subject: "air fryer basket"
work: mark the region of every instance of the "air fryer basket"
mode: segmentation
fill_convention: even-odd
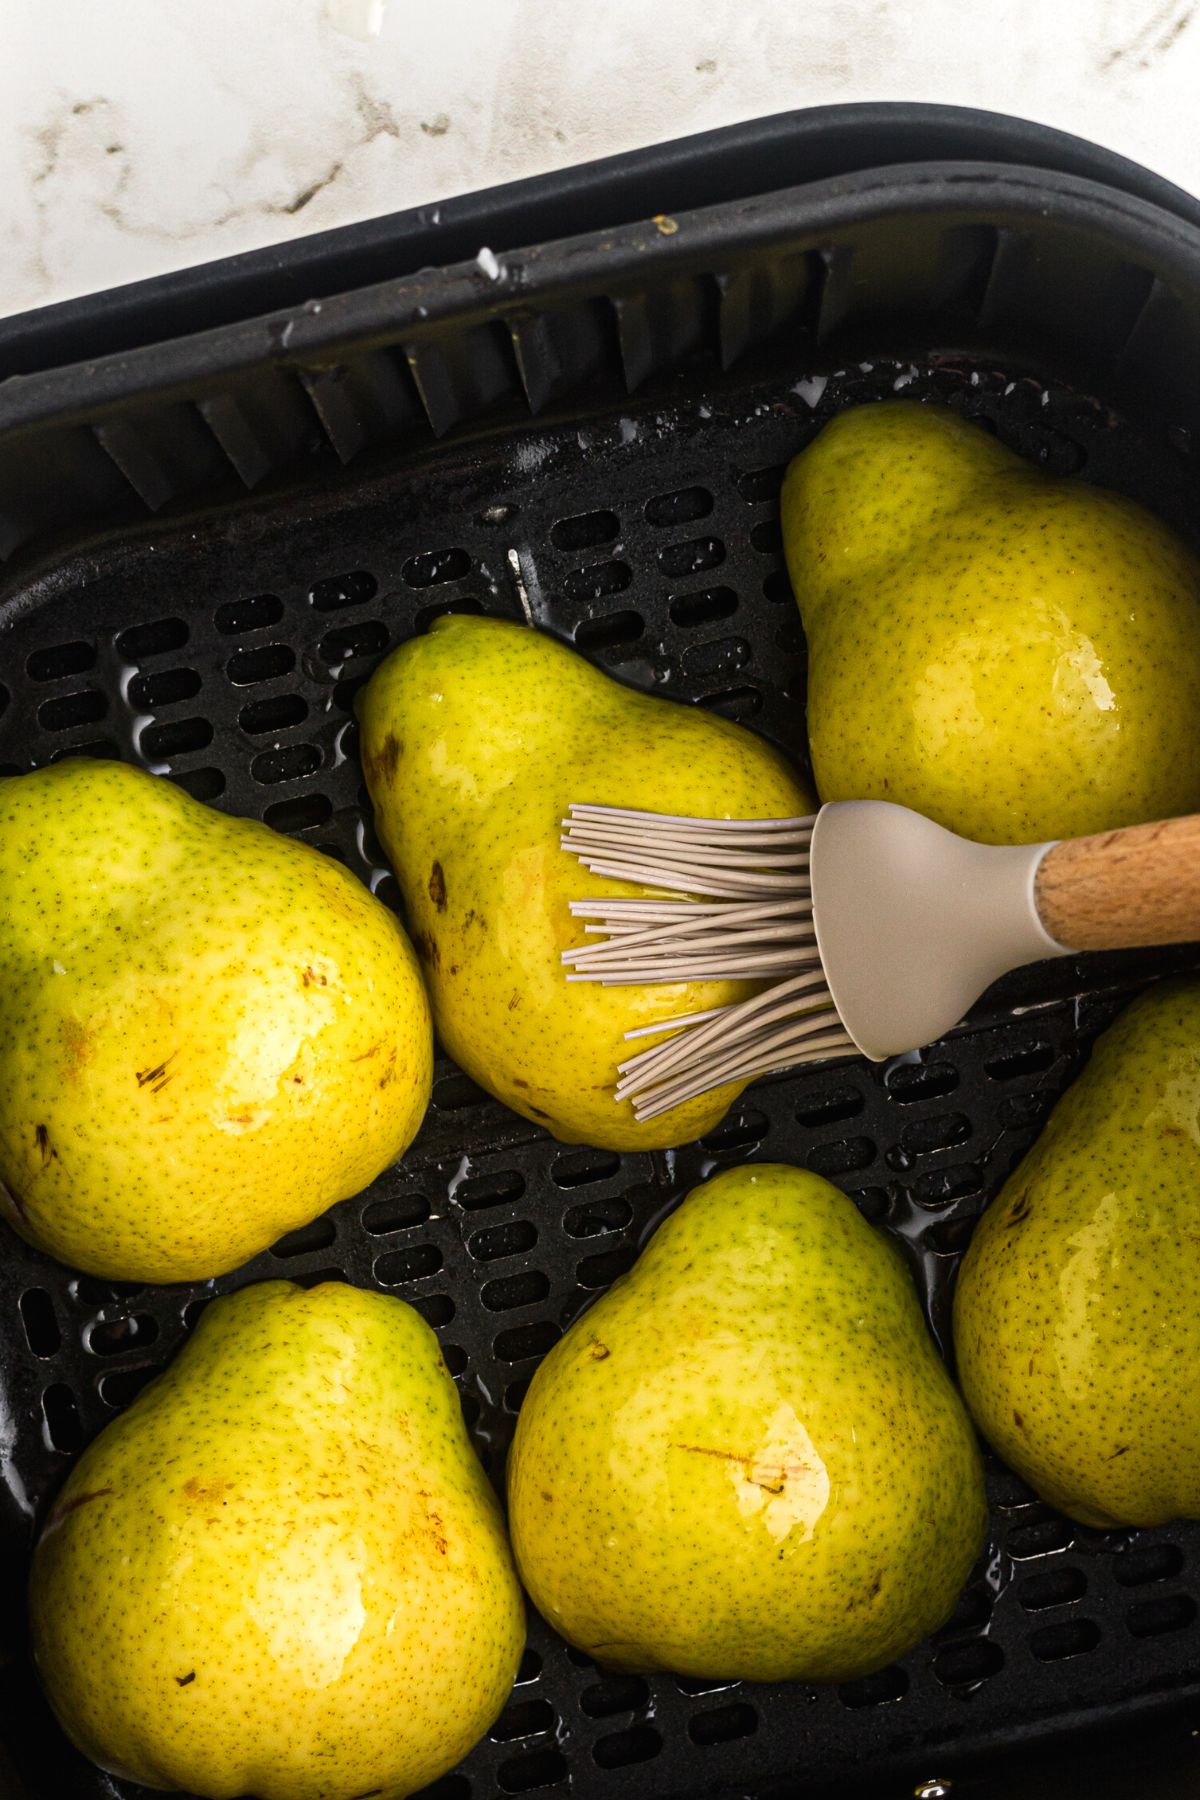
[[[1130,196],[1048,171],[945,165],[880,170],[522,251],[494,282],[476,265],[429,271],[299,310],[0,386],[0,530],[13,567],[0,596],[0,764],[10,773],[78,751],[143,761],[220,808],[257,816],[334,854],[395,905],[357,765],[352,697],[385,651],[448,609],[533,617],[628,682],[747,721],[802,759],[805,646],[782,566],[776,506],[782,465],[841,407],[898,393],[954,405],[1038,463],[1135,494],[1194,536],[1200,515],[1191,440],[1200,415],[1200,241],[1194,228]],[[141,1288],[75,1275],[5,1234],[0,1332],[4,1656],[0,1734],[32,1800],[141,1794],[85,1766],[49,1719],[24,1656],[19,1599],[33,1530],[79,1448],[169,1359],[214,1293],[272,1275],[311,1283],[334,1275],[403,1295],[436,1327],[480,1451],[496,1479],[530,1373],[585,1302],[624,1269],[669,1205],[713,1169],[753,1158],[792,1160],[831,1177],[904,1246],[942,1343],[955,1264],[977,1217],[1128,993],[1165,969],[1198,966],[1187,949],[1052,964],[1014,977],[984,1000],[971,1026],[913,1058],[877,1067],[852,1059],[757,1084],[702,1143],[652,1156],[563,1147],[489,1098],[441,1056],[428,1120],[408,1156],[369,1188],[229,1277],[197,1287]],[[1007,1754],[1192,1708],[1200,1697],[1200,1526],[1103,1533],[1068,1524],[992,1461],[990,1541],[949,1625],[892,1669],[833,1689],[606,1675],[535,1620],[513,1701],[460,1769],[429,1791],[444,1800],[549,1792],[587,1800],[752,1793],[768,1800],[834,1786],[897,1795],[935,1774],[964,1778]]]

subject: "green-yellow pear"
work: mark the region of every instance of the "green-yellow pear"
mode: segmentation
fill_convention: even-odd
[[[77,1268],[124,1280],[163,1282],[206,1278],[228,1270],[362,1187],[409,1145],[428,1103],[432,1063],[431,1018],[416,957],[396,919],[336,862],[255,822],[223,816],[162,779],[120,764],[75,758],[0,783],[0,1209],[22,1236]]]
[[[508,1467],[510,1526],[519,1572],[539,1611],[572,1642],[607,1666],[727,1678],[841,1680],[884,1666],[945,1621],[983,1543],[986,1515],[981,1461],[969,1421],[931,1342],[900,1253],[865,1223],[850,1200],[817,1175],[782,1165],[759,1164],[723,1173],[692,1192],[656,1233],[634,1268],[579,1319],[539,1366],[523,1404]]]
[[[1197,1206],[1200,1195],[1200,985],[1169,984],[1144,993],[1099,1039],[1086,1070],[1057,1104],[1038,1142],[1010,1176],[976,1228],[960,1271],[953,1313],[957,1360],[962,1389],[981,1430],[1004,1459],[1048,1501],[1088,1526],[1157,1525],[1181,1517],[1200,1517],[1200,1396],[1195,1375],[1200,1343],[1200,1258],[1197,1254]]]
[[[1200,809],[1200,563],[1163,524],[1130,500],[1071,479],[1052,479],[949,410],[893,400],[843,412],[791,463],[782,488],[782,526],[787,563],[809,646],[808,724],[815,777],[822,800],[879,798],[912,807],[962,835],[988,842],[1023,843],[1087,834]]]
[[[591,874],[559,844],[561,823],[570,803],[595,803],[725,819],[806,814],[813,799],[777,751],[750,730],[707,712],[638,693],[613,680],[554,638],[507,621],[450,615],[392,653],[376,672],[359,700],[363,764],[380,837],[396,871],[430,988],[438,1034],[458,1064],[499,1099],[568,1142],[648,1149],[687,1142],[715,1124],[745,1083],[723,1086],[641,1125],[614,1095],[617,1065],[632,1053],[624,1032],[747,996],[751,985],[720,982],[609,988],[567,981],[560,952],[587,941],[583,922],[568,911],[571,898],[643,893],[647,890]]]
[[[456,1392],[430,1328],[400,1300],[330,1282],[309,1291],[271,1281],[213,1301],[179,1357],[83,1452],[46,1522],[35,1550],[29,1591],[33,1644],[38,1671],[60,1721],[81,1750],[104,1769],[156,1789],[183,1789],[220,1800],[251,1794],[258,1800],[399,1800],[448,1770],[492,1723],[511,1689],[524,1641],[524,1614],[497,1503],[468,1439]]]

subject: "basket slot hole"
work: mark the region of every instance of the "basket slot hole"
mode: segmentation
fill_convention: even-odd
[[[764,578],[761,587],[764,597],[773,604],[782,604],[793,601],[794,597],[786,570],[781,568],[772,571]]]
[[[612,1178],[620,1171],[620,1158],[617,1153],[587,1149],[559,1154],[551,1166],[551,1178],[558,1187],[570,1190],[580,1186]]]
[[[471,558],[463,548],[452,547],[422,553],[411,558],[403,565],[402,574],[404,580],[410,587],[423,588],[461,579],[471,572]]]
[[[122,1354],[133,1348],[144,1348],[158,1340],[159,1325],[153,1315],[141,1313],[99,1322],[93,1325],[87,1335],[87,1349],[100,1357],[109,1357]]]
[[[386,1252],[376,1258],[373,1266],[376,1279],[385,1286],[393,1286],[424,1278],[441,1270],[444,1259],[441,1251],[436,1245],[426,1243]]]
[[[703,1148],[716,1154],[725,1154],[745,1150],[762,1142],[769,1129],[769,1121],[763,1113],[753,1109],[746,1109],[722,1122],[716,1129],[700,1140]]]
[[[85,689],[44,701],[38,708],[38,723],[48,732],[67,731],[83,725],[95,723],[106,717],[109,709],[106,696],[97,690]]]
[[[40,1358],[52,1357],[61,1346],[61,1335],[50,1294],[41,1288],[29,1288],[20,1296],[19,1306],[26,1339],[31,1351]]]
[[[914,1196],[921,1205],[933,1207],[940,1206],[981,1192],[984,1186],[983,1172],[974,1165],[956,1165],[927,1172],[917,1178],[913,1186]]]
[[[1171,1578],[1179,1574],[1185,1564],[1183,1554],[1176,1546],[1169,1544],[1134,1545],[1113,1559],[1112,1569],[1116,1582],[1123,1587],[1139,1586]]]
[[[551,1349],[561,1336],[560,1328],[549,1320],[537,1320],[500,1332],[493,1341],[494,1354],[499,1361],[512,1364],[543,1356]]]
[[[82,1443],[82,1432],[76,1400],[73,1391],[64,1383],[54,1383],[44,1390],[41,1401],[44,1424],[44,1434],[49,1447],[62,1453],[71,1454],[78,1450]]]
[[[964,1142],[971,1134],[970,1122],[964,1114],[958,1112],[927,1118],[915,1119],[905,1126],[901,1135],[901,1143],[904,1149],[915,1154],[927,1154]]]
[[[960,1255],[966,1248],[974,1231],[975,1219],[972,1215],[940,1221],[927,1234],[927,1240],[937,1255]]]
[[[152,761],[166,761],[175,756],[193,753],[207,748],[213,742],[214,732],[212,724],[206,719],[195,717],[152,726],[144,731],[141,738],[141,749]]]
[[[452,1074],[443,1077],[435,1083],[432,1096],[435,1107],[444,1112],[454,1112],[469,1109],[486,1103],[490,1097],[464,1073],[457,1071]]]
[[[714,500],[710,491],[700,485],[657,495],[645,503],[644,516],[649,524],[659,528],[685,524],[707,517],[713,510]]]
[[[266,808],[263,815],[264,821],[273,828],[284,833],[292,833],[312,829],[326,823],[332,815],[332,804],[326,796],[319,794],[307,794],[276,802]]]
[[[442,1357],[449,1373],[454,1377],[461,1375],[465,1370],[468,1364],[468,1358],[466,1352],[459,1346],[452,1344],[442,1344],[441,1349]]]
[[[214,1296],[210,1295],[205,1295],[188,1302],[184,1307],[182,1316],[185,1330],[189,1332],[193,1331],[203,1313],[207,1308]]]
[[[659,569],[668,579],[680,579],[720,565],[725,559],[725,546],[721,539],[714,536],[685,540],[661,547],[657,557]]]
[[[335,1240],[337,1233],[336,1224],[332,1216],[327,1214],[287,1234],[271,1246],[271,1254],[280,1259],[290,1259],[328,1248]]]
[[[621,531],[618,517],[607,509],[557,520],[552,526],[550,536],[555,547],[566,552],[574,552],[615,540]]]
[[[988,1638],[947,1645],[937,1651],[933,1659],[934,1674],[941,1684],[948,1687],[974,1686],[996,1674],[1004,1664],[1004,1657],[999,1645]]]
[[[230,681],[237,686],[251,685],[289,673],[295,668],[296,656],[290,646],[281,642],[237,651],[227,661],[226,672]]]
[[[539,1678],[543,1667],[543,1660],[539,1652],[527,1645],[522,1655],[515,1678],[514,1686],[526,1685]]]
[[[576,1281],[579,1286],[588,1290],[607,1288],[614,1281],[632,1267],[637,1257],[636,1245],[626,1245],[582,1259],[576,1267]]]
[[[752,652],[749,642],[740,636],[730,636],[714,640],[705,641],[691,645],[683,652],[682,671],[688,680],[702,680],[717,676],[733,676],[751,661]]]
[[[503,1407],[506,1412],[515,1417],[519,1412],[532,1379],[531,1377],[511,1382],[505,1387],[502,1398]]]
[[[328,613],[367,603],[378,592],[378,583],[369,572],[360,570],[322,579],[313,584],[309,595],[310,603],[316,610]]]
[[[224,604],[218,607],[214,615],[214,622],[220,634],[232,636],[274,625],[282,619],[284,612],[283,602],[274,594],[264,593]]]
[[[1015,1526],[1008,1534],[1006,1544],[1007,1553],[1017,1561],[1067,1550],[1073,1542],[1073,1531],[1064,1519],[1055,1516]]]
[[[753,527],[750,533],[750,541],[753,548],[761,554],[778,555],[782,554],[783,547],[781,525],[777,518],[763,519]]]
[[[516,1220],[502,1225],[486,1228],[473,1234],[467,1241],[468,1252],[477,1260],[488,1262],[523,1253],[535,1246],[538,1239],[537,1227],[530,1221]]]
[[[658,1755],[662,1747],[662,1735],[653,1727],[647,1724],[639,1724],[625,1731],[609,1734],[597,1740],[593,1747],[593,1756],[599,1767],[611,1769],[629,1766],[651,1760]]]
[[[457,1309],[452,1297],[443,1293],[428,1295],[414,1295],[408,1301],[432,1329],[442,1329],[454,1319]]]
[[[172,773],[169,777],[175,785],[184,790],[195,799],[205,802],[209,802],[219,797],[225,791],[226,781],[224,772],[210,766],[197,769]]]
[[[754,1708],[747,1703],[737,1703],[728,1706],[698,1713],[689,1720],[688,1733],[693,1742],[700,1746],[735,1741],[751,1735],[757,1730],[758,1716]]]
[[[737,611],[738,597],[733,588],[718,586],[674,597],[669,604],[670,617],[675,624],[685,628],[693,627],[731,616]]]
[[[939,1062],[925,1064],[899,1063],[889,1069],[886,1078],[887,1092],[892,1099],[903,1105],[942,1097],[954,1091],[959,1085],[959,1073],[951,1064]]]
[[[1050,1068],[1056,1058],[1052,1044],[1040,1040],[1016,1048],[983,1063],[984,1073],[994,1080],[1007,1081],[1042,1072]]]
[[[98,1386],[100,1397],[106,1405],[116,1409],[126,1407],[160,1372],[159,1366],[153,1364],[134,1368],[119,1368],[108,1371],[100,1379]]]
[[[174,668],[139,676],[130,683],[129,696],[134,707],[143,711],[152,711],[193,698],[200,690],[202,683],[198,672],[188,668]]]
[[[510,1204],[520,1199],[526,1191],[525,1178],[517,1171],[508,1170],[483,1174],[457,1181],[451,1196],[463,1210],[473,1212],[504,1204]]]
[[[342,626],[326,634],[318,645],[318,656],[327,666],[338,668],[357,657],[378,654],[388,646],[389,632],[386,624],[376,620],[363,620],[351,625]]]
[[[128,628],[116,637],[116,648],[121,655],[136,663],[151,657],[179,650],[189,641],[189,629],[185,621],[177,618],[165,618]]]
[[[827,1176],[847,1173],[868,1167],[875,1159],[876,1147],[870,1139],[860,1136],[812,1147],[808,1155],[807,1166],[811,1171]]]
[[[889,1196],[886,1189],[877,1187],[869,1187],[852,1191],[849,1195],[868,1223],[877,1224],[883,1220],[889,1209]]]
[[[630,566],[625,561],[614,560],[603,563],[595,564],[569,572],[563,579],[562,590],[565,597],[571,602],[595,602],[609,595],[621,592],[630,586],[633,578]]]
[[[619,1196],[586,1202],[569,1210],[564,1217],[564,1229],[570,1237],[586,1238],[621,1230],[631,1222],[633,1210],[629,1200]]]
[[[1050,1109],[1054,1098],[1048,1094],[1035,1092],[1024,1094],[1009,1094],[1002,1099],[997,1110],[997,1119],[1007,1128],[1017,1130],[1026,1129],[1038,1123]]]
[[[757,715],[762,710],[763,696],[759,689],[748,687],[735,687],[697,696],[697,702],[706,709],[736,721],[744,721]]]
[[[624,610],[582,621],[576,625],[573,636],[575,644],[582,650],[598,650],[636,641],[644,635],[645,623],[639,612]]]
[[[39,649],[31,653],[27,658],[26,667],[30,679],[37,682],[53,681],[90,671],[96,665],[97,653],[94,644],[77,641]]]
[[[506,1742],[543,1734],[557,1725],[557,1715],[552,1705],[546,1700],[530,1699],[507,1705],[491,1728],[489,1735],[496,1742]]]
[[[415,1193],[390,1197],[370,1203],[362,1211],[361,1220],[364,1230],[373,1235],[382,1235],[420,1225],[430,1217],[431,1204],[423,1194]]]
[[[738,493],[748,504],[757,505],[772,501],[778,501],[783,477],[787,464],[782,463],[743,473],[737,478],[736,485]]]
[[[531,1270],[485,1283],[481,1290],[480,1297],[484,1306],[495,1312],[511,1310],[535,1304],[545,1299],[551,1289],[549,1279],[542,1271]]]
[[[421,1800],[472,1800],[473,1791],[471,1782],[467,1777],[456,1774],[450,1774],[421,1789]]]
[[[1159,1595],[1152,1599],[1131,1605],[1126,1616],[1127,1628],[1134,1637],[1141,1638],[1167,1634],[1187,1628],[1196,1620],[1197,1604],[1188,1594]]]
[[[565,1779],[569,1772],[566,1760],[560,1751],[546,1747],[527,1755],[508,1760],[501,1764],[497,1772],[500,1787],[507,1793],[523,1793],[554,1784]]]
[[[307,718],[309,710],[307,702],[300,695],[277,695],[249,703],[240,710],[239,723],[242,729],[250,735],[263,735],[289,728],[303,722]]]
[[[315,745],[298,743],[282,749],[266,752],[254,758],[251,764],[251,772],[253,779],[264,786],[305,778],[316,772],[321,766],[321,754]]]
[[[414,621],[414,635],[420,635],[426,632],[435,619],[448,615],[469,616],[482,616],[486,610],[482,602],[471,596],[448,598],[417,610]]]
[[[1018,1587],[1018,1597],[1021,1605],[1028,1611],[1039,1611],[1076,1602],[1086,1593],[1087,1581],[1081,1570],[1068,1566],[1030,1574]]]
[[[584,1688],[580,1696],[580,1706],[584,1713],[593,1718],[605,1718],[624,1712],[638,1710],[649,1702],[649,1689],[647,1683],[639,1676],[603,1675],[598,1681]]]
[[[798,1123],[811,1128],[842,1122],[858,1115],[863,1110],[864,1102],[861,1092],[851,1087],[841,1087],[836,1089],[826,1089],[807,1096],[797,1109],[795,1116]]]
[[[1099,1644],[1101,1635],[1099,1628],[1090,1620],[1076,1619],[1041,1627],[1030,1636],[1030,1650],[1038,1661],[1058,1661],[1089,1653]]]
[[[899,1701],[909,1689],[907,1672],[897,1664],[884,1669],[853,1681],[840,1684],[836,1690],[843,1705],[851,1709],[860,1709]]]

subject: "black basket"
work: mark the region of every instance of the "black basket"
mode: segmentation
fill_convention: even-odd
[[[953,405],[1038,462],[1134,494],[1194,537],[1200,513],[1191,435],[1200,421],[1200,208],[1112,158],[1005,121],[957,121],[992,160],[865,164],[886,109],[794,125],[793,153],[840,142],[845,170],[791,189],[748,182],[748,127],[687,157],[678,147],[600,171],[603,230],[557,240],[568,177],[551,179],[540,231],[535,183],[495,202],[493,218],[527,228],[493,280],[484,259],[330,292],[330,241],[316,240],[311,304],[259,317],[279,290],[234,267],[220,325],[187,338],[163,335],[188,297],[178,277],[146,289],[142,339],[136,290],[98,304],[87,365],[66,362],[82,306],[11,324],[0,343],[28,372],[0,386],[0,548],[12,564],[0,597],[0,764],[7,773],[80,751],[162,766],[193,794],[319,844],[396,904],[357,768],[352,697],[386,650],[449,609],[521,616],[522,587],[538,621],[626,680],[747,721],[802,759],[805,646],[782,566],[776,505],[782,466],[839,408],[899,391]],[[38,1800],[139,1794],[85,1766],[49,1719],[25,1657],[20,1599],[32,1533],[76,1452],[171,1357],[211,1295],[272,1274],[311,1283],[333,1275],[403,1295],[436,1326],[480,1451],[496,1478],[530,1373],[586,1300],[627,1267],[663,1210],[712,1169],[757,1157],[793,1161],[830,1176],[907,1249],[935,1331],[944,1343],[950,1280],[973,1223],[1125,997],[1164,969],[1198,966],[1187,950],[1064,961],[1011,978],[986,998],[970,1027],[912,1060],[876,1067],[855,1059],[758,1084],[703,1143],[653,1156],[563,1147],[489,1098],[441,1056],[426,1125],[402,1165],[230,1277],[199,1287],[137,1288],[74,1274],[6,1235],[0,1316],[4,1681],[0,1717],[14,1791]],[[1097,1749],[1090,1791],[1194,1793],[1200,1767],[1188,1730],[1200,1713],[1200,1526],[1103,1534],[1067,1523],[993,1462],[990,1542],[950,1624],[896,1667],[835,1689],[607,1676],[536,1621],[513,1701],[460,1770],[430,1791],[447,1800],[548,1793],[584,1799],[867,1791],[892,1796],[949,1774],[959,1793],[1069,1793],[1081,1734],[1139,1733],[1134,1787],[1119,1788],[1117,1755]],[[691,191],[705,170],[720,205],[622,223],[619,195]],[[351,278],[378,276],[382,232],[348,236]],[[902,155],[919,155],[921,110],[888,113]],[[302,246],[283,259],[294,299],[306,280]],[[925,126],[935,159],[954,120],[939,112]]]

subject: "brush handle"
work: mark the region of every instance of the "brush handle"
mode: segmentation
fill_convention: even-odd
[[[1035,879],[1035,904],[1044,929],[1060,944],[1072,950],[1097,950],[1200,941],[1200,814],[1103,833],[1052,845],[1041,861]]]

